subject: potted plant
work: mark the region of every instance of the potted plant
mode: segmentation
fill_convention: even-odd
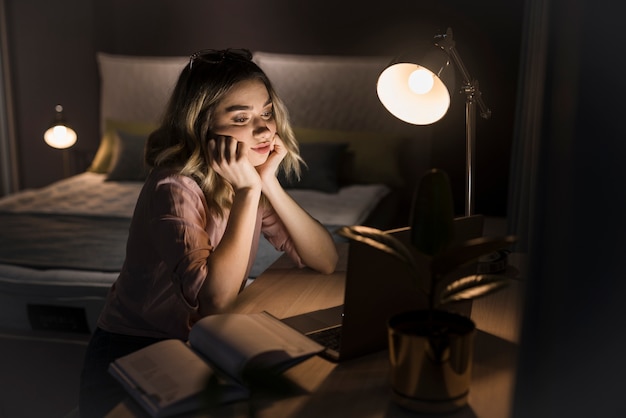
[[[410,244],[406,245],[392,234],[366,226],[344,226],[337,232],[346,238],[360,242],[398,258],[410,271],[416,287],[427,296],[428,306],[393,315],[388,322],[389,348],[393,399],[402,406],[421,412],[449,412],[465,405],[468,397],[471,371],[475,325],[471,319],[448,309],[454,302],[474,299],[495,291],[507,285],[509,278],[500,272],[480,274],[475,269],[466,274],[468,266],[474,266],[481,257],[505,249],[515,241],[514,236],[496,237],[483,237],[469,240],[455,246],[450,245],[454,237],[454,208],[449,180],[445,171],[434,169],[424,175],[420,182],[413,204],[410,231]],[[416,251],[425,256],[429,266],[427,275],[417,267],[415,255]]]

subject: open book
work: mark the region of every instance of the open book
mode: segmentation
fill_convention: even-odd
[[[323,347],[266,312],[251,314],[219,314],[203,318],[192,327],[188,343],[175,339],[162,341],[120,358],[110,364],[109,371],[125,388],[134,399],[153,417],[165,417],[199,409],[202,405],[202,395],[209,387],[214,402],[225,403],[247,398],[250,394],[246,384],[246,375],[255,372],[278,374],[292,366],[322,351]]]

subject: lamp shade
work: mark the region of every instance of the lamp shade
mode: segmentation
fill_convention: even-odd
[[[63,115],[63,108],[60,104],[54,107],[56,112],[54,120],[44,134],[44,141],[53,148],[62,149],[68,148],[75,144],[77,140],[77,134],[73,129],[69,127]]]
[[[454,87],[454,69],[450,62],[448,55],[442,51],[436,51],[419,58],[400,58],[389,66],[380,74],[377,84],[377,93],[380,101],[389,112],[399,119],[411,124],[422,125],[432,124],[442,118],[446,113],[450,105],[452,91]]]

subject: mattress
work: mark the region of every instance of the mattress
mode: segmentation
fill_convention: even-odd
[[[110,286],[116,278],[123,259],[128,227],[141,186],[139,182],[106,182],[104,174],[85,172],[57,182],[40,189],[26,190],[0,199],[0,312],[0,329],[50,329],[74,332],[90,332],[94,327],[100,310]],[[288,190],[294,199],[332,232],[340,226],[358,224],[364,221],[377,204],[390,191],[386,185],[349,185],[332,194],[309,190]],[[281,254],[262,239],[251,275],[251,280],[268,267]]]

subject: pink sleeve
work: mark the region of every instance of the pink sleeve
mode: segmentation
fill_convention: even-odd
[[[182,177],[169,177],[160,181],[155,190],[152,201],[152,215],[150,224],[153,244],[164,263],[165,274],[170,274],[174,287],[190,309],[194,310],[198,308],[197,294],[207,275],[206,262],[213,248],[208,232],[206,204],[200,188],[190,179]]]

